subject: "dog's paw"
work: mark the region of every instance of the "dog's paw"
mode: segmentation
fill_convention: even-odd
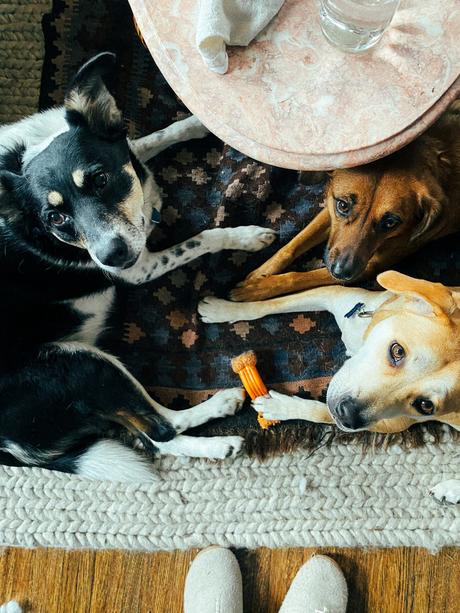
[[[270,245],[276,239],[276,232],[268,228],[256,226],[240,226],[242,227],[230,228],[226,228],[227,234],[225,245],[225,249],[231,249],[242,250],[250,252],[256,252]]]
[[[286,403],[289,398],[284,395],[274,391],[270,390],[268,395],[255,398],[252,402],[252,406],[257,412],[262,414],[265,419],[270,420],[281,421],[289,419],[289,412],[287,409]]]
[[[255,282],[277,273],[278,271],[272,272],[269,267],[264,268],[263,264],[262,266],[248,274],[241,284],[242,285],[248,285]]]
[[[234,415],[236,412],[240,410],[244,402],[246,395],[243,388],[232,388],[219,391],[213,396],[212,401],[216,406],[214,414],[215,418]]]
[[[239,436],[224,436],[220,437],[215,437],[213,443],[210,455],[213,459],[223,459],[236,457],[238,455],[242,452],[244,445],[244,439]]]
[[[198,305],[198,312],[201,318],[204,323],[221,323],[238,321],[238,305],[235,304],[226,300],[220,299],[211,296],[209,297],[205,297]]]
[[[428,493],[437,501],[443,504],[460,504],[460,480],[454,479],[443,481],[433,487]]]
[[[247,285],[273,275],[280,274],[285,268],[295,257],[287,254],[282,259],[279,252],[278,252],[263,264],[247,275],[242,284]]]
[[[246,280],[230,291],[229,297],[232,301],[239,302],[246,302],[259,301],[274,297],[290,290],[284,286],[279,290],[276,283],[274,283],[272,277],[267,277],[246,283]]]
[[[190,139],[200,139],[207,136],[209,133],[209,131],[201,122],[196,116],[193,115],[183,120],[183,125],[187,127],[187,137]]]

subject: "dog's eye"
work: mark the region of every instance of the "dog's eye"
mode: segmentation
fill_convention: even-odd
[[[63,225],[66,221],[66,216],[63,214],[57,211],[51,211],[48,215],[48,219],[49,223],[55,226],[59,226]]]
[[[385,214],[382,219],[380,223],[380,228],[384,231],[389,231],[393,229],[398,226],[401,222],[400,218],[394,215],[390,214]]]
[[[397,364],[403,360],[406,354],[404,349],[399,343],[395,342],[393,342],[390,346],[389,351],[391,359],[394,364]]]
[[[435,410],[434,403],[430,399],[423,397],[418,397],[412,402],[412,406],[420,413],[424,415],[432,415]]]
[[[336,199],[336,200],[335,204],[337,213],[341,216],[344,217],[348,216],[351,210],[351,208],[350,204],[346,201],[342,199]]]
[[[102,172],[97,172],[99,173],[95,173],[92,177],[92,180],[93,184],[96,189],[101,189],[105,187],[108,181],[108,177],[106,173]]]

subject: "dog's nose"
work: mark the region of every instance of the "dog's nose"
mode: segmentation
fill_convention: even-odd
[[[340,401],[332,411],[333,414],[339,424],[348,429],[355,430],[365,426],[365,421],[362,414],[364,407],[357,399],[347,396]]]
[[[350,254],[344,254],[331,263],[330,270],[331,274],[336,278],[344,281],[348,281],[352,280],[361,272],[361,268],[355,258]]]
[[[134,253],[125,240],[118,236],[111,239],[102,245],[96,250],[95,254],[98,259],[103,265],[115,268],[127,268],[135,262],[136,258]]]

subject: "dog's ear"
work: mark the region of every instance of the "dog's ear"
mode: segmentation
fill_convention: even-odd
[[[76,74],[68,89],[65,98],[66,118],[70,125],[79,125],[84,124],[99,137],[110,140],[117,140],[125,135],[125,131],[121,112],[118,108],[114,99],[107,87],[106,83],[115,72],[116,57],[113,53],[105,52],[97,55],[83,65]]]
[[[444,285],[420,279],[416,279],[395,271],[387,271],[378,275],[377,280],[382,287],[398,295],[404,295],[413,299],[410,303],[418,313],[425,315],[433,315],[437,317],[449,320],[451,316],[457,308],[457,305],[451,291]]]
[[[2,189],[2,191],[10,192],[24,187],[26,180],[24,176],[7,170],[2,170],[0,173],[0,186]]]
[[[8,219],[10,221],[16,220],[22,213],[15,194],[24,193],[27,186],[27,181],[23,175],[18,174],[4,170],[0,172],[0,217]]]
[[[413,241],[419,238],[424,234],[425,234],[432,228],[439,217],[443,207],[440,201],[430,196],[425,195],[418,197],[418,207],[420,219],[419,223],[416,226],[410,240]]]

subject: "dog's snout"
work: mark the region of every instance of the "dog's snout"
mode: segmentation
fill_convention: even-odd
[[[105,266],[116,268],[128,268],[136,261],[137,257],[126,241],[122,237],[118,236],[111,239],[96,249],[95,254],[98,260]]]
[[[351,281],[362,272],[363,266],[359,260],[350,253],[344,253],[337,257],[330,265],[330,273],[336,278],[345,281]]]
[[[349,396],[341,399],[336,406],[332,409],[332,413],[339,425],[350,430],[355,430],[364,427],[365,421],[363,418],[363,413],[364,407],[360,401]]]

